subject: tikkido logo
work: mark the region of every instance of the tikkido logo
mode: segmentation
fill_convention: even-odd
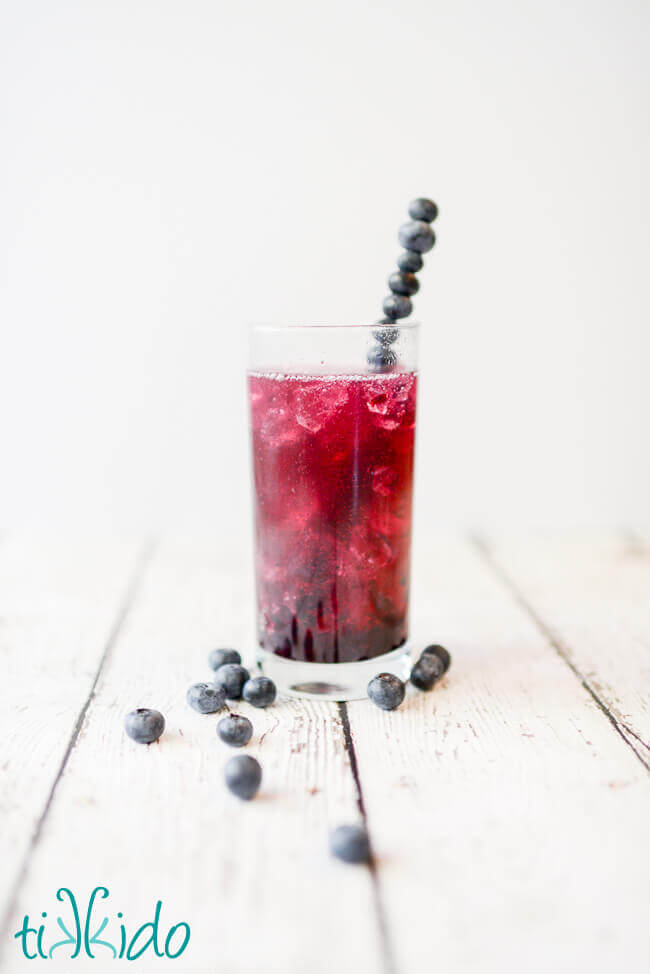
[[[20,943],[25,958],[46,960],[65,955],[68,947],[70,960],[82,957],[93,959],[101,956],[116,959],[136,960],[149,950],[158,958],[176,959],[186,950],[190,939],[190,925],[185,922],[176,923],[169,928],[164,939],[159,925],[163,904],[159,899],[155,907],[153,920],[144,923],[131,934],[127,929],[122,912],[117,912],[110,929],[105,933],[110,922],[108,915],[100,919],[93,914],[100,912],[96,899],[105,900],[109,897],[109,889],[99,885],[91,892],[85,913],[81,913],[74,893],[66,887],[59,888],[55,896],[60,903],[65,904],[64,916],[56,916],[57,936],[61,931],[65,936],[53,943],[48,931],[48,912],[41,912],[42,923],[30,927],[30,915],[25,914],[21,928],[13,935]],[[113,933],[117,921],[118,929]]]

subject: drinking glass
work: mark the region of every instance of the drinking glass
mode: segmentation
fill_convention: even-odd
[[[406,678],[409,670],[408,611],[417,376],[417,325],[255,325],[251,330],[248,382],[252,441],[258,662],[282,692],[339,700],[364,697],[369,679],[383,671]]]

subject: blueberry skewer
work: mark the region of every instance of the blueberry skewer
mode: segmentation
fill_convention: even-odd
[[[368,350],[367,361],[373,371],[388,371],[396,365],[397,357],[391,346],[398,339],[399,331],[396,326],[397,320],[408,317],[412,310],[411,297],[419,291],[419,281],[415,275],[423,266],[423,255],[431,250],[435,242],[435,235],[430,225],[438,215],[437,205],[429,199],[419,198],[409,203],[408,212],[411,220],[399,227],[398,238],[404,250],[397,258],[398,271],[390,275],[388,282],[391,292],[383,301],[384,316],[378,323],[379,327],[373,333],[376,343]]]

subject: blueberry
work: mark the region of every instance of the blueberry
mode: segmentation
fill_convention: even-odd
[[[128,736],[138,743],[150,744],[157,740],[162,734],[165,728],[165,717],[156,709],[139,708],[125,715],[125,730]]]
[[[412,219],[418,221],[424,221],[428,223],[433,222],[436,218],[438,214],[438,207],[433,201],[425,198],[419,198],[412,201],[409,205],[408,212]]]
[[[435,241],[435,236],[429,224],[423,221],[416,221],[403,224],[400,228],[398,235],[400,244],[407,250],[413,250],[419,253],[425,253],[431,250]]]
[[[386,371],[394,366],[397,360],[395,352],[388,346],[377,345],[370,348],[367,355],[368,364],[376,371]]]
[[[412,304],[409,297],[401,295],[391,294],[384,299],[383,304],[383,309],[386,315],[392,319],[395,319],[407,317],[412,311]]]
[[[388,283],[391,290],[394,294],[407,296],[414,295],[419,289],[419,282],[413,273],[397,272],[390,276]]]
[[[215,674],[214,682],[222,686],[228,699],[240,699],[244,683],[250,678],[249,671],[239,664],[232,663],[228,663],[219,667]]]
[[[232,713],[227,716],[222,718],[217,725],[217,733],[220,739],[225,743],[233,747],[242,747],[246,745],[251,738],[253,730],[253,726],[251,722],[247,717]]]
[[[239,652],[233,649],[215,649],[210,652],[209,657],[209,665],[213,670],[217,670],[222,666],[228,664],[241,664],[241,656]]]
[[[277,692],[274,682],[269,678],[265,676],[260,676],[248,680],[244,685],[242,691],[242,696],[245,701],[254,706],[260,708],[265,708],[274,702]]]
[[[370,849],[369,838],[364,827],[357,825],[342,825],[334,829],[330,836],[330,849],[333,856],[347,863],[367,863],[370,859]]]
[[[399,678],[392,674],[388,673],[381,673],[372,679],[368,684],[367,691],[369,699],[379,707],[385,710],[394,710],[402,703],[405,693],[405,685]]]
[[[420,254],[413,251],[408,250],[401,253],[397,259],[397,263],[399,270],[408,273],[415,273],[422,269],[424,262]]]
[[[433,644],[428,646],[423,650],[422,655],[432,655],[438,657],[441,661],[443,665],[443,673],[446,673],[451,663],[451,657],[449,652],[441,645]]]
[[[425,691],[430,690],[434,684],[444,673],[444,665],[438,656],[431,654],[423,654],[413,667],[411,672],[410,679],[411,683],[419,689]]]
[[[377,328],[372,332],[373,336],[378,343],[385,346],[392,344],[396,341],[399,336],[399,329],[396,327],[391,327],[390,324],[384,327]]]
[[[239,755],[231,758],[227,763],[225,769],[225,778],[226,784],[230,791],[238,797],[244,800],[251,800],[257,792],[261,783],[262,771],[260,764],[255,758],[247,755]]]
[[[189,687],[186,695],[187,703],[194,709],[202,714],[214,713],[224,707],[226,702],[226,696],[224,688],[218,684],[198,683]]]

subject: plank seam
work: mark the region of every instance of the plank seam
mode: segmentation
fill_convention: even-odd
[[[338,706],[344,738],[344,744],[349,758],[351,771],[355,786],[357,797],[357,804],[370,842],[370,859],[368,865],[371,879],[385,972],[389,974],[396,974],[397,970],[380,879],[368,823],[368,819],[362,789],[356,752],[354,745],[346,702],[339,702]]]
[[[150,539],[145,544],[137,558],[135,566],[102,653],[91,685],[84,702],[79,712],[43,807],[35,826],[7,898],[5,912],[0,925],[0,946],[6,943],[9,923],[29,868],[30,862],[41,838],[47,818],[53,805],[58,787],[79,737],[91,704],[95,696],[100,678],[116,644],[121,631],[134,603],[147,567],[152,557],[155,545]]]
[[[470,542],[499,580],[510,593],[515,601],[526,613],[539,631],[579,681],[584,689],[624,742],[633,752],[644,767],[650,772],[650,745],[619,720],[572,659],[568,647],[553,629],[542,618],[517,585],[512,577],[497,560],[489,543],[481,534],[470,534]],[[642,750],[636,746],[635,741],[639,744]]]

